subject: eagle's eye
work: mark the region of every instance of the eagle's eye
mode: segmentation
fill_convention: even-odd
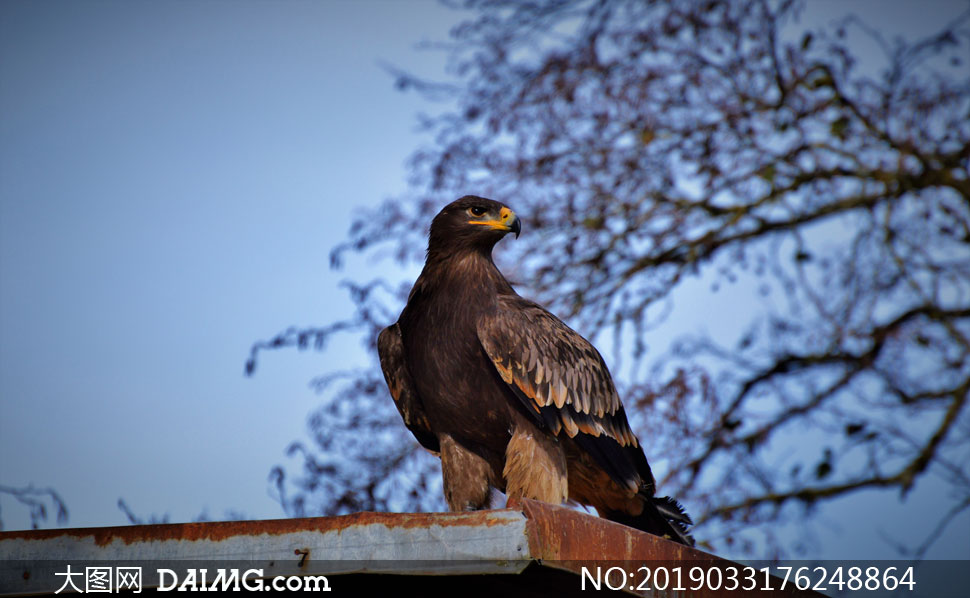
[[[468,209],[470,213],[475,216],[481,216],[485,214],[487,210],[487,208],[480,206],[475,206]]]

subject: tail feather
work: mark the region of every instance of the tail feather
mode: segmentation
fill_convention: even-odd
[[[686,532],[686,527],[694,523],[681,504],[671,497],[650,497],[654,505],[660,513],[669,519],[678,523],[684,527]]]
[[[681,505],[675,500],[669,497],[644,497],[645,501],[643,510],[638,516],[619,511],[610,511],[603,514],[607,519],[689,546],[694,546],[695,542],[688,530],[692,520]]]

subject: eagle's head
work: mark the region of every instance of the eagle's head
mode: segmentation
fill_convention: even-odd
[[[432,221],[429,238],[429,253],[438,250],[454,250],[462,248],[484,250],[488,251],[503,237],[511,231],[517,238],[521,230],[520,220],[510,208],[494,200],[475,196],[465,196],[444,207]]]

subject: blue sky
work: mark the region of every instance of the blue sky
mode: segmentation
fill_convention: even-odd
[[[204,510],[217,519],[229,508],[260,518],[283,516],[267,492],[266,475],[282,458],[287,443],[303,435],[305,417],[318,399],[306,386],[312,375],[352,362],[359,353],[355,340],[347,350],[264,360],[256,378],[241,375],[250,344],[291,324],[310,325],[350,312],[349,303],[336,283],[352,273],[329,271],[328,252],[346,233],[352,211],[404,190],[406,156],[416,147],[415,120],[420,100],[396,91],[379,60],[440,73],[441,58],[415,49],[416,41],[444,36],[458,14],[430,2],[360,2],[1,3],[0,8],[0,392],[0,484],[54,486],[68,503],[73,527],[126,523],[115,503],[121,496],[141,515],[169,513],[175,521],[191,519]],[[1,496],[7,529],[26,525],[26,513]]]
[[[232,509],[254,519],[284,516],[268,492],[267,475],[292,440],[305,437],[305,418],[320,400],[307,385],[314,375],[365,360],[357,341],[350,338],[326,351],[263,356],[256,377],[242,376],[250,344],[290,325],[315,325],[349,313],[350,305],[337,283],[357,271],[330,272],[327,252],[345,236],[353,211],[406,190],[405,158],[425,140],[416,131],[415,114],[430,107],[415,96],[396,91],[382,61],[432,75],[443,73],[441,55],[415,49],[420,40],[443,40],[462,14],[426,1],[147,2],[91,1],[54,3],[5,0],[0,5],[0,485],[55,487],[70,507],[70,527],[127,524],[115,501],[121,496],[141,516],[168,514],[173,521],[189,521],[203,512],[216,520]],[[867,556],[879,538],[878,517],[901,521],[921,497],[874,514],[868,506],[871,495],[859,494],[820,519],[843,550]],[[6,529],[27,527],[27,512],[0,495]],[[872,517],[872,533],[845,535],[848,520]],[[966,533],[969,517],[962,517],[953,533]],[[890,21],[901,17],[887,9],[874,15]],[[931,19],[911,25],[929,31]]]

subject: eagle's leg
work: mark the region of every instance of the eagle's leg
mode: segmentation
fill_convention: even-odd
[[[517,428],[512,436],[506,449],[506,460],[503,473],[506,481],[506,493],[509,498],[529,498],[557,505],[566,501],[568,495],[567,470],[564,452],[556,438],[529,428]]]
[[[459,511],[480,510],[488,507],[490,500],[490,488],[489,481],[492,469],[486,460],[457,443],[450,435],[442,435],[438,438],[440,442],[444,492],[450,511]]]

